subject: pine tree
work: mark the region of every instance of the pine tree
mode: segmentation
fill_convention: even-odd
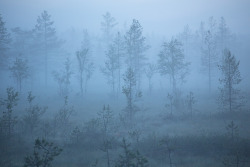
[[[137,83],[137,90],[140,90],[141,82],[141,76],[142,70],[145,64],[146,57],[145,56],[145,52],[149,47],[150,46],[146,45],[146,38],[142,35],[142,31],[143,29],[139,22],[139,21],[134,19],[130,27],[125,36],[125,45],[126,57],[126,61],[128,68],[131,68],[135,73],[135,75]]]
[[[112,45],[110,45],[108,52],[106,54],[107,60],[106,58],[105,65],[102,69],[101,67],[101,72],[106,76],[108,80],[108,84],[110,84],[112,88],[112,92],[114,93],[115,92],[115,88],[117,79],[117,70],[119,69],[118,66],[118,60],[116,56],[116,52],[114,46]]]
[[[114,32],[112,32],[114,28],[117,24],[117,23],[114,17],[113,18],[109,12],[105,12],[107,13],[103,15],[103,20],[101,23],[102,28],[101,26],[104,35],[104,39],[107,44],[109,45],[110,41],[112,41],[113,33]]]
[[[239,69],[239,66],[240,62],[236,60],[235,56],[231,54],[231,53],[228,49],[224,49],[222,64],[218,66],[218,67],[222,74],[222,76],[219,80],[220,83],[222,87],[219,88],[220,92],[220,96],[219,99],[220,105],[224,111],[225,110],[231,112],[240,110],[243,104],[243,100],[241,94],[240,96],[240,91],[235,87],[242,81]]]
[[[204,72],[207,74],[208,78],[209,93],[210,91],[211,93],[212,85],[212,81],[213,75],[212,75],[216,67],[217,63],[217,50],[216,31],[216,22],[213,17],[210,17],[208,23],[208,28],[204,33],[204,42],[201,49],[202,53],[202,64]]]
[[[63,96],[67,96],[69,94],[70,82],[71,78],[73,74],[73,72],[71,68],[71,62],[68,57],[64,63],[64,68],[62,72],[54,71],[52,73],[53,77],[54,75],[54,80],[58,83],[59,87],[59,94]]]
[[[55,144],[51,142],[49,142],[43,139],[41,140],[36,138],[34,148],[33,155],[27,156],[25,158],[25,162],[23,167],[51,167],[51,164],[55,157],[61,154],[62,150],[62,149],[57,146],[55,146]]]
[[[136,111],[140,110],[139,109],[135,104],[136,100],[142,96],[140,91],[137,91],[136,88],[136,80],[134,71],[130,68],[129,67],[124,75],[124,86],[122,87],[122,91],[125,95],[127,99],[127,105],[125,110],[130,121],[133,117]]]
[[[177,83],[183,83],[186,76],[187,76],[188,72],[188,66],[191,64],[187,62],[185,62],[185,59],[182,48],[182,44],[177,40],[172,38],[171,41],[168,42],[164,42],[162,46],[162,50],[160,52],[158,56],[159,56],[158,65],[159,71],[161,75],[169,75],[171,80],[173,91],[175,94],[177,91]]]
[[[9,48],[9,46],[11,42],[10,33],[9,34],[5,26],[5,21],[4,23],[1,13],[0,15],[0,67],[4,67],[7,59],[8,58],[6,54],[6,52]]]
[[[35,29],[33,30],[34,36],[34,45],[35,52],[39,52],[40,54],[44,59],[44,64],[45,80],[45,84],[47,87],[47,81],[48,67],[49,57],[48,57],[52,52],[53,51],[58,48],[62,45],[62,41],[59,40],[56,35],[56,31],[54,27],[53,26],[54,22],[52,21],[51,20],[51,15],[49,15],[47,11],[43,11],[40,16],[38,16],[37,20],[37,24],[35,25]]]
[[[27,61],[24,60],[20,58],[16,58],[16,60],[14,62],[13,67],[12,65],[9,69],[11,72],[12,76],[15,80],[17,84],[17,88],[19,89],[20,92],[22,89],[22,84],[23,80],[28,78],[29,76],[29,69]]]

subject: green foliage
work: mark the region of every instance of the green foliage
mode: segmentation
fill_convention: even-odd
[[[51,164],[55,157],[59,155],[62,151],[62,149],[57,146],[54,145],[54,143],[51,143],[43,139],[41,140],[36,138],[34,148],[33,155],[27,156],[25,158],[25,162],[23,167],[51,167]]]

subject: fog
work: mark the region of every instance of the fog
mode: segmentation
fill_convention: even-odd
[[[70,167],[84,166],[89,167],[125,167],[168,166],[172,167],[205,166],[227,167],[232,166],[250,166],[250,121],[250,80],[249,76],[250,48],[250,1],[246,0],[130,0],[52,0],[0,0],[0,167],[47,167],[51,166]]]

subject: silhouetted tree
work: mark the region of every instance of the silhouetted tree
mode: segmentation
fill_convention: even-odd
[[[8,57],[6,56],[6,52],[9,48],[10,42],[11,42],[10,33],[9,34],[5,26],[5,21],[4,23],[1,13],[0,15],[0,67],[4,67],[6,65],[6,61]]]
[[[67,58],[64,64],[64,68],[62,72],[54,71],[52,73],[54,77],[55,81],[57,81],[57,82],[59,86],[59,94],[63,96],[68,95],[69,93],[70,80],[73,74],[72,70],[71,69],[71,63],[69,59],[70,58]]]
[[[154,75],[158,70],[157,66],[154,64],[149,63],[145,66],[147,67],[144,69],[146,76],[148,80],[148,83],[149,93],[151,93],[153,85],[152,84],[152,78]]]
[[[130,68],[129,67],[124,75],[124,86],[122,87],[122,91],[125,95],[127,99],[127,105],[125,110],[127,113],[128,118],[131,120],[133,117],[136,111],[137,111],[140,109],[135,105],[135,101],[139,98],[141,97],[141,92],[136,90],[136,80],[134,71]]]
[[[191,115],[192,117],[193,113],[193,106],[195,103],[196,102],[194,96],[193,92],[189,92],[189,93],[186,97],[186,102],[187,108]]]
[[[173,95],[168,93],[167,99],[168,101],[166,105],[164,106],[170,109],[170,116],[172,116],[173,110],[175,106],[174,100],[174,96]]]
[[[175,148],[176,146],[174,138],[171,138],[167,136],[168,137],[166,137],[160,141],[160,144],[163,148],[165,153],[166,153],[169,160],[169,166],[172,167],[174,165],[173,158],[174,157],[172,157],[174,153],[176,148]]]
[[[159,56],[158,65],[160,74],[163,75],[169,75],[171,80],[173,91],[175,94],[177,90],[177,83],[183,83],[184,80],[188,73],[188,66],[191,64],[185,61],[181,43],[175,39],[172,38],[171,41],[167,42],[164,42],[162,46],[162,50],[160,52],[158,56]]]
[[[107,59],[105,62],[105,67],[101,68],[101,72],[106,76],[108,80],[108,84],[110,84],[112,88],[112,91],[115,92],[115,88],[116,84],[117,76],[116,74],[118,69],[118,63],[115,51],[115,48],[111,45],[109,48],[108,52],[106,53]]]
[[[35,104],[34,106],[33,101],[35,98],[36,97],[32,95],[32,92],[28,92],[28,95],[27,100],[29,104],[28,108],[26,110],[27,113],[24,116],[23,120],[25,124],[25,130],[27,130],[32,136],[33,137],[35,131],[38,127],[41,122],[41,118],[42,116],[46,111],[48,107],[41,107],[37,104]]]
[[[25,162],[23,167],[51,167],[51,164],[55,157],[59,155],[62,151],[62,149],[57,146],[53,145],[55,144],[51,142],[51,143],[43,139],[41,140],[36,138],[34,148],[33,155],[27,156],[25,158]]]
[[[112,145],[113,139],[110,134],[112,129],[113,119],[113,115],[112,111],[109,106],[108,104],[107,108],[104,104],[103,110],[102,110],[98,113],[99,117],[98,120],[100,124],[101,130],[101,131],[103,134],[103,143],[101,147],[101,150],[106,153],[107,162],[107,166],[110,167],[111,165],[110,151],[108,150],[112,149]]]
[[[55,128],[57,129],[61,136],[65,137],[69,135],[70,131],[71,124],[70,119],[70,118],[74,112],[75,111],[73,106],[69,106],[68,103],[68,96],[65,96],[64,99],[64,104],[62,108],[61,106],[61,109],[56,113],[55,118],[55,126],[56,126]]]
[[[77,51],[76,54],[77,59],[78,63],[79,78],[80,82],[80,87],[81,95],[83,95],[83,90],[84,90],[86,94],[87,90],[87,84],[92,75],[94,71],[94,64],[91,60],[91,52],[89,36],[87,30],[85,30],[84,33],[81,50]],[[83,87],[84,85],[84,89]]]
[[[9,69],[11,73],[11,75],[15,80],[17,84],[17,88],[19,89],[20,92],[22,89],[22,84],[23,80],[27,79],[29,76],[29,71],[28,62],[20,58],[16,58],[14,62],[13,67],[12,65]]]
[[[231,33],[226,23],[226,21],[223,16],[222,18],[221,16],[218,29],[218,35],[219,41],[221,48],[222,51],[225,48],[227,48],[229,43],[228,44],[230,37],[231,39]]]
[[[45,80],[45,85],[47,85],[47,81],[48,65],[48,57],[50,53],[54,50],[58,48],[62,45],[62,41],[58,40],[57,36],[56,35],[56,31],[54,27],[53,26],[54,22],[52,21],[51,20],[51,15],[49,15],[47,11],[43,11],[39,17],[38,15],[36,26],[35,24],[35,29],[33,30],[34,34],[34,42],[33,42],[35,46],[34,48],[36,53],[40,53],[42,57],[43,55],[44,60],[44,64]]]
[[[109,12],[105,12],[107,13],[103,15],[103,21],[101,23],[101,28],[103,32],[105,42],[109,45],[110,41],[112,41],[113,32],[112,32],[114,28],[117,24],[117,23],[114,17],[113,18]]]
[[[150,47],[147,45],[146,44],[146,39],[143,35],[142,37],[142,31],[143,29],[139,22],[139,21],[134,19],[130,27],[125,36],[125,44],[126,58],[126,62],[128,66],[128,68],[130,68],[134,71],[137,84],[137,90],[140,90],[141,82],[141,76],[143,67],[145,64],[146,56],[145,58],[145,54],[146,50]]]
[[[222,109],[223,109],[230,112],[240,110],[243,104],[243,100],[241,94],[240,96],[240,91],[235,87],[240,83],[242,79],[240,74],[239,67],[240,62],[236,60],[235,56],[233,56],[229,50],[225,48],[223,55],[223,57],[222,64],[218,66],[218,67],[222,74],[222,76],[219,80],[222,87],[218,88],[220,89],[220,94],[219,101],[221,105]]]
[[[208,78],[209,93],[210,91],[211,93],[212,81],[212,75],[216,67],[217,63],[217,50],[216,31],[216,22],[212,17],[209,18],[208,26],[208,30],[205,31],[204,38],[204,43],[201,49],[202,51],[202,64],[204,72],[207,74]]]
[[[17,107],[18,96],[18,92],[17,92],[11,87],[9,88],[7,88],[7,98],[3,100],[0,101],[2,105],[6,107],[6,110],[4,110],[2,115],[1,122],[1,131],[7,138],[11,138],[13,131],[14,126],[16,122],[16,120],[13,116],[13,109],[16,105]]]
[[[192,32],[189,26],[190,25],[186,25],[184,28],[182,33],[180,33],[179,37],[182,42],[184,45],[184,51],[186,55],[189,54],[189,49],[190,45],[189,47],[191,40],[192,36]]]
[[[116,162],[115,167],[147,167],[148,165],[148,160],[137,151],[135,152],[130,149],[130,144],[127,144],[127,143],[124,137],[121,146],[123,150],[123,154],[120,154],[118,160]]]
[[[7,98],[2,100],[1,98],[0,101],[0,105],[4,107],[3,110],[3,112],[0,118],[0,157],[1,155],[0,162],[0,166],[7,167],[12,166],[13,159],[13,155],[15,151],[15,148],[12,147],[15,133],[14,129],[17,122],[16,116],[15,118],[13,115],[13,110],[16,105],[17,107],[18,96],[18,92],[17,92],[12,88],[7,88]]]
[[[12,43],[11,48],[12,46],[12,51],[17,55],[19,54],[24,56],[28,56],[26,57],[30,62],[32,58],[33,57],[30,57],[28,58],[29,53],[30,55],[31,49],[33,36],[33,32],[29,30],[24,30],[19,27],[14,27],[16,28],[11,29],[12,33]]]

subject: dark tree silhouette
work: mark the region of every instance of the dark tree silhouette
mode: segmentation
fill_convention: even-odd
[[[6,65],[5,62],[6,64],[6,58],[9,58],[6,56],[6,52],[9,48],[10,42],[11,42],[10,33],[9,34],[5,26],[5,21],[4,23],[1,13],[0,15],[0,67],[2,67]]]
[[[218,67],[222,74],[221,78],[219,80],[222,87],[219,88],[220,92],[219,102],[223,110],[231,112],[240,110],[243,104],[243,98],[240,94],[240,90],[239,90],[235,87],[240,83],[242,79],[240,74],[239,67],[240,62],[236,60],[235,56],[233,56],[229,50],[225,48],[223,55],[223,57],[222,64],[218,66]]]
[[[36,138],[34,148],[33,155],[27,156],[25,158],[25,162],[23,167],[51,167],[51,164],[55,157],[59,155],[62,151],[62,149],[57,146],[54,145],[54,143],[51,143],[43,139],[41,140]]]
[[[29,76],[29,74],[30,70],[29,72],[28,62],[20,58],[16,58],[14,62],[13,66],[12,66],[8,69],[11,71],[11,75],[15,80],[17,84],[17,88],[21,93],[22,88],[22,84],[23,80],[27,79]]]

